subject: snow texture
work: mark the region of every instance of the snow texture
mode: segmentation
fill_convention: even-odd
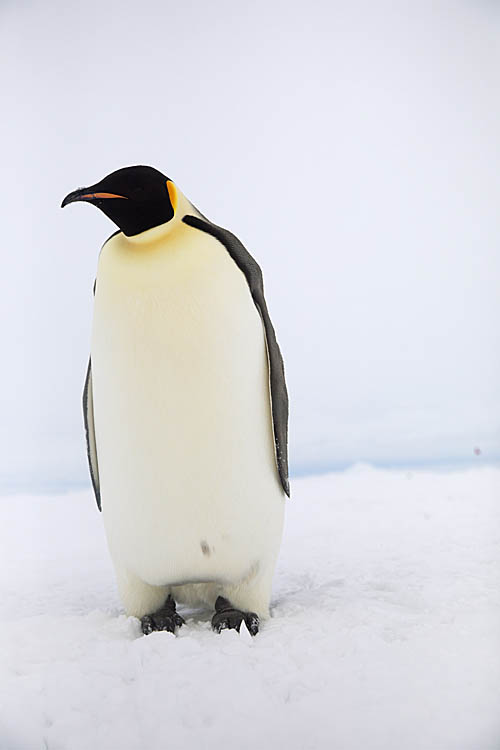
[[[142,637],[137,619],[125,617],[118,600],[99,515],[90,491],[50,497],[22,496],[0,498],[0,540],[4,554],[1,568],[0,741],[1,750],[136,750],[147,748],[263,748],[361,750],[497,750],[500,746],[500,469],[488,468],[451,473],[391,472],[359,466],[343,473],[294,481],[281,555],[275,580],[272,616],[256,638],[230,631],[217,635],[210,630],[210,613],[180,610],[188,621],[176,636],[164,632]]]

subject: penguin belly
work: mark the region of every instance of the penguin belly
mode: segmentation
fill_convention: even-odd
[[[244,277],[221,243],[211,236],[179,222],[168,233],[149,242],[133,242],[120,233],[109,240],[101,251],[97,276],[91,351],[95,426],[104,524],[110,550],[119,578],[126,574],[151,586],[182,586],[186,584],[213,583],[230,586],[261,576],[270,581],[280,545],[285,498],[276,469],[270,399],[268,362],[263,326]]]

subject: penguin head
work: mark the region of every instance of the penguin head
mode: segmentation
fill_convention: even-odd
[[[133,236],[171,220],[175,214],[177,198],[176,190],[172,181],[156,169],[146,166],[132,166],[120,169],[106,176],[99,182],[87,187],[78,189],[70,193],[64,198],[61,207],[77,201],[89,202],[99,207],[119,228],[127,236]]]

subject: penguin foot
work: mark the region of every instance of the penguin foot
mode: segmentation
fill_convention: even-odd
[[[244,612],[234,608],[228,600],[223,597],[219,596],[215,603],[215,608],[216,612],[211,621],[213,630],[218,633],[225,629],[236,629],[239,633],[242,621],[244,621],[248,630],[253,637],[259,632],[259,618],[257,614],[252,612]]]
[[[163,607],[156,612],[141,618],[141,626],[143,634],[147,635],[155,631],[166,631],[174,633],[176,628],[183,625],[185,621],[176,611],[176,605],[174,600],[170,594]]]

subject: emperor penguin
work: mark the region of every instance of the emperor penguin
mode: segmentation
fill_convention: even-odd
[[[96,184],[68,193],[61,205],[84,201],[100,208],[119,228],[101,248],[95,284],[91,352],[82,399],[90,473],[97,504],[102,513],[109,550],[115,570],[119,593],[127,614],[140,618],[144,635],[159,629],[174,632],[185,620],[176,612],[176,602],[210,605],[214,631],[245,625],[253,636],[258,632],[260,618],[268,618],[272,580],[281,541],[286,496],[290,494],[287,457],[288,401],[283,362],[266,303],[261,268],[235,235],[204,218],[170,178],[150,166],[133,166],[116,170]]]

